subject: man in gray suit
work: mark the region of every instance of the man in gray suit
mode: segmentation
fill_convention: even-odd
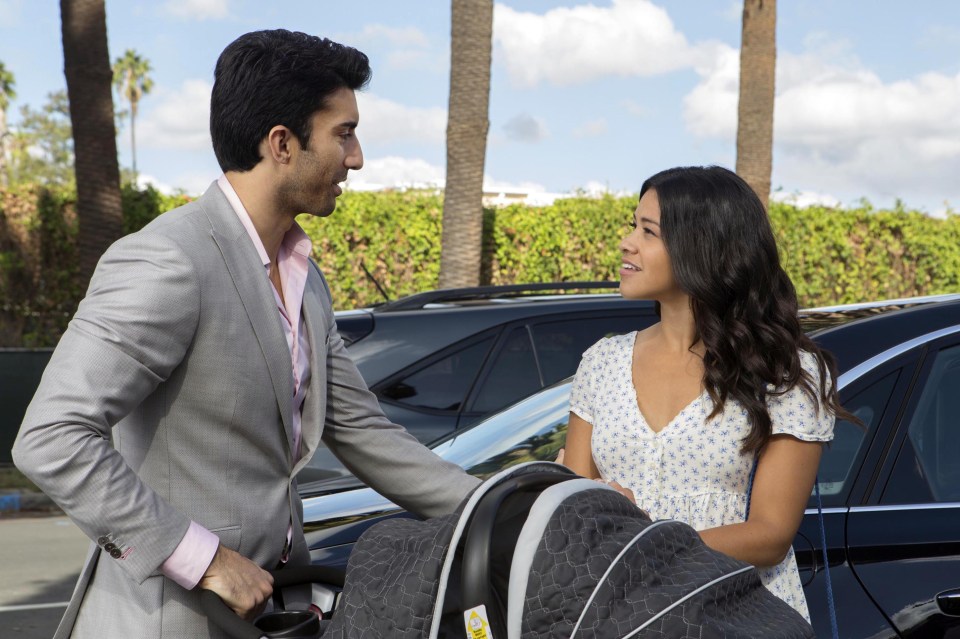
[[[439,458],[386,418],[347,354],[335,324],[329,289],[310,255],[310,241],[294,220],[299,213],[330,216],[348,171],[362,168],[362,153],[355,131],[360,119],[354,93],[369,81],[367,56],[351,48],[304,34],[280,30],[249,33],[229,45],[218,59],[211,103],[211,136],[223,174],[197,201],[165,214],[139,232],[119,240],[102,257],[85,298],[54,353],[26,415],[13,452],[16,465],[62,507],[95,543],[56,637],[204,637],[218,634],[198,610],[198,590],[210,588],[247,619],[263,608],[273,586],[266,568],[309,563],[295,478],[323,440],[354,474],[400,505],[427,517],[452,511],[478,481]]]

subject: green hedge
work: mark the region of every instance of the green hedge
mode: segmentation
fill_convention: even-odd
[[[960,216],[952,214],[944,219],[935,219],[912,210],[876,211],[868,206],[851,210],[836,210],[819,207],[798,208],[784,204],[772,204],[770,214],[785,267],[796,287],[802,306],[814,306],[922,295],[960,292]]]
[[[899,207],[890,211],[878,211],[866,204],[857,209],[841,210],[772,203],[770,215],[786,270],[794,281],[803,307],[960,291],[960,215],[937,219]],[[364,270],[369,271],[391,298],[436,288],[439,276],[442,194],[429,191],[369,193],[348,192],[341,196],[337,211],[328,218],[301,217],[299,221],[314,241],[314,256],[326,274],[338,309],[356,308],[382,301],[383,297]],[[54,344],[79,298],[80,289],[73,284],[76,264],[74,195],[36,188],[0,193],[0,291],[4,312],[0,314],[0,346]],[[514,205],[484,211],[483,279],[487,284],[615,279],[620,259],[619,244],[636,203],[636,197],[605,197],[597,199],[575,198],[558,200],[551,206]],[[141,191],[126,186],[123,193],[125,231],[134,232],[160,213],[188,201],[186,196],[165,196],[152,189]]]

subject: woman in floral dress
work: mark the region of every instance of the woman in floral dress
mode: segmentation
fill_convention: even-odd
[[[832,381],[836,372],[832,356],[818,348],[800,329],[795,289],[780,264],[776,244],[764,206],[749,186],[731,171],[718,167],[685,167],[660,172],[644,182],[630,232],[622,241],[621,295],[629,299],[656,299],[661,321],[645,330],[601,340],[585,352],[572,389],[569,428],[563,462],[580,475],[600,479],[632,499],[654,519],[673,518],[694,526],[708,546],[758,567],[764,585],[810,620],[791,545],[813,487],[823,443],[832,440],[835,416],[852,418],[840,405]]]

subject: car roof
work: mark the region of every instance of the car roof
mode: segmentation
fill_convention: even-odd
[[[860,363],[899,344],[954,326],[960,327],[960,295],[942,295],[895,300],[810,310],[826,314],[843,313],[854,319],[843,324],[816,331],[812,335],[820,345],[830,351],[837,359],[839,372],[843,373]]]
[[[351,355],[364,377],[379,378],[375,370],[396,371],[460,341],[506,323],[552,316],[557,320],[577,318],[579,313],[592,314],[598,311],[645,315],[654,313],[654,303],[648,300],[626,300],[617,293],[618,282],[579,282],[541,283],[444,289],[420,293],[365,309],[337,313],[338,321],[363,314],[374,329],[373,339],[361,339],[349,347]],[[942,305],[959,300],[960,295],[939,295],[810,308],[800,310],[801,323],[805,331],[818,335],[827,329],[877,315],[886,315],[902,309]],[[855,344],[844,344],[842,338],[828,335],[824,338],[833,345],[827,347],[837,354],[841,363],[856,360],[860,355],[856,345],[866,346],[861,339]],[[886,330],[898,320],[865,330],[870,334]],[[928,319],[932,323],[943,323],[941,319]],[[950,312],[936,312],[937,318]]]
[[[394,307],[389,310],[371,309],[374,327],[371,335],[350,345],[350,355],[366,379],[379,379],[379,371],[396,371],[454,344],[492,328],[513,322],[531,320],[558,321],[575,320],[588,314],[652,316],[654,312],[654,303],[646,300],[626,300],[617,294],[605,295],[569,295],[514,298],[508,302],[503,300],[465,303],[459,302],[454,306],[439,305],[435,302],[409,307]]]
[[[603,297],[618,298],[619,294],[612,292],[619,288],[619,281],[570,281],[564,282],[529,283],[441,289],[428,291],[411,295],[373,307],[373,313],[384,313],[431,308],[460,308],[480,305],[538,303],[555,300],[568,300],[582,297],[591,298]],[[597,293],[600,291],[610,291],[605,293]]]

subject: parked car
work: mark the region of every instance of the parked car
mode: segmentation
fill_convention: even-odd
[[[657,320],[653,302],[626,300],[616,293],[617,282],[565,282],[437,290],[414,295],[371,308],[336,313],[337,326],[357,367],[388,417],[426,444],[464,429],[503,408],[575,373],[582,351],[604,336],[645,328]],[[298,477],[300,485],[350,475],[335,457],[322,447]]]
[[[833,443],[824,450],[819,473],[827,547],[840,635],[847,638],[946,637],[960,634],[960,295],[806,311],[807,321],[833,323],[856,319],[811,333],[819,344],[836,354],[839,366],[838,388],[843,405],[863,421],[863,426],[838,421]],[[517,462],[554,459],[566,436],[570,379],[559,382],[473,426],[455,433],[432,446],[438,454],[483,478]],[[344,567],[353,543],[368,526],[387,517],[410,516],[368,488],[336,491],[328,485],[329,493],[305,498],[305,528],[314,563]],[[816,500],[812,497],[794,544],[816,635],[831,636]]]

